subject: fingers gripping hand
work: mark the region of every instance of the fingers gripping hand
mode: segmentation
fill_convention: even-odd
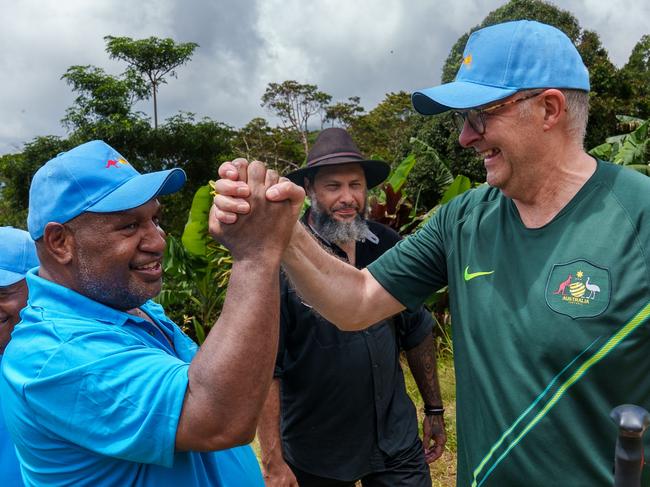
[[[250,193],[250,187],[248,183],[248,171],[249,163],[244,159],[235,159],[234,161],[223,163],[218,170],[220,178],[214,184],[213,188],[217,194],[214,199],[215,217],[219,222],[228,224],[236,222],[239,215],[247,214],[250,210],[250,204],[248,200]],[[287,179],[283,177],[278,179],[276,178],[273,183],[267,182],[267,199],[277,202],[289,200],[292,207],[300,209],[304,200],[304,190]]]
[[[231,208],[226,205],[237,205],[236,199],[223,195],[216,196],[210,217],[210,231],[213,236],[231,250],[235,259],[248,257],[259,258],[265,255],[269,257],[279,257],[289,241],[304,195],[302,188],[285,190],[289,197],[285,201],[275,202],[267,200],[266,191],[280,181],[275,171],[267,171],[262,163],[255,161],[246,167],[247,188],[250,192],[248,199],[248,211],[244,214],[240,214],[235,223],[223,208]],[[221,187],[232,187],[233,180],[221,180]],[[224,223],[234,223],[233,225],[224,225]],[[226,173],[232,170],[224,169]],[[223,164],[219,171],[222,172]]]

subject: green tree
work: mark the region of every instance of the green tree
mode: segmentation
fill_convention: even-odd
[[[309,84],[302,84],[292,80],[287,80],[281,83],[269,83],[262,97],[262,106],[268,109],[280,119],[286,128],[294,131],[299,136],[306,154],[309,150],[309,120],[315,115],[320,115],[322,124],[325,113],[332,96],[319,90],[317,85]]]
[[[271,127],[265,119],[259,117],[253,119],[236,134],[233,142],[235,154],[239,157],[243,157],[249,160],[262,160],[273,169],[282,174],[300,167],[306,156],[301,141],[294,131],[281,127]]]
[[[88,65],[73,65],[61,76],[77,95],[73,106],[67,109],[65,118],[61,121],[70,129],[79,129],[103,121],[111,122],[121,118],[130,118],[134,116],[132,109],[136,101],[146,98],[148,89],[140,77],[131,72],[126,73],[120,77],[110,75],[100,68]]]
[[[353,97],[349,97],[347,102],[339,102],[326,108],[325,121],[330,122],[332,126],[338,125],[347,128],[366,110],[360,105],[360,97],[355,96]]]
[[[636,117],[645,119],[650,118],[650,35],[644,35],[634,47],[628,61],[621,71],[626,83],[630,90],[629,95],[629,99],[633,102],[628,104],[627,109],[619,111],[618,113],[626,113]]]
[[[26,224],[29,196],[29,189],[33,175],[44,163],[58,154],[71,148],[71,144],[67,140],[53,136],[45,136],[36,138],[25,145],[22,153],[0,156],[0,199],[0,225],[9,225],[21,228],[26,228]]]
[[[198,44],[191,42],[178,44],[171,38],[162,39],[155,37],[135,40],[129,37],[119,37],[107,36],[103,38],[107,44],[106,50],[110,58],[125,61],[130,68],[127,72],[127,77],[136,74],[149,81],[148,82],[154,105],[154,129],[158,128],[157,93],[160,85],[167,83],[165,76],[176,77],[175,69],[189,62]]]
[[[378,105],[367,113],[352,119],[349,126],[349,131],[362,152],[368,157],[380,158],[393,166],[399,164],[410,151],[409,140],[413,133],[416,126],[415,120],[421,118],[412,107],[409,94],[403,91],[395,93],[388,93]]]

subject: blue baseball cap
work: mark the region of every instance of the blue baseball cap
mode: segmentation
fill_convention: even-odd
[[[25,275],[29,269],[39,266],[39,262],[36,251],[35,244],[28,232],[11,227],[0,227],[0,287],[9,286],[16,283],[25,278]]]
[[[435,115],[451,109],[467,109],[482,106],[506,98],[521,90],[543,88],[572,89],[590,91],[589,73],[572,41],[561,31],[555,27],[534,21],[523,20],[498,24],[478,30],[471,34],[465,47],[462,64],[453,82],[415,92],[412,96],[413,107],[420,113],[426,115]]]
[[[186,179],[184,171],[178,168],[145,174],[141,174],[120,154],[104,142],[97,140],[80,145],[51,159],[38,170],[32,179],[29,198],[28,229],[34,241],[43,236],[45,226],[50,222],[64,223],[85,212],[105,213],[122,211],[138,207],[155,197],[175,192],[182,187]]]

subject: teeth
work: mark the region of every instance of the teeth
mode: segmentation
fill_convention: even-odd
[[[141,270],[151,270],[157,268],[158,264],[157,262],[148,265],[142,266],[137,267],[136,269]]]
[[[479,153],[484,159],[492,157],[500,153],[500,150],[498,149],[490,149]]]

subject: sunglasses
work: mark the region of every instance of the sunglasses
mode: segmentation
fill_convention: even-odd
[[[535,93],[486,108],[482,109],[473,109],[461,111],[454,111],[453,114],[455,123],[459,131],[462,132],[466,120],[473,130],[480,135],[485,134],[487,117],[489,113],[505,106],[517,103],[536,97],[545,91],[540,91]]]

